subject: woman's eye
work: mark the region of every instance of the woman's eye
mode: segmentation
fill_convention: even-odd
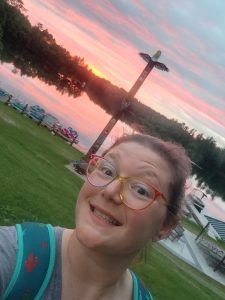
[[[143,196],[147,196],[150,194],[148,192],[145,188],[141,187],[136,187],[136,192],[141,195]]]
[[[115,170],[112,168],[114,167],[106,163],[101,163],[100,165],[99,163],[98,170],[100,171],[102,175],[107,176],[114,177],[115,175]]]
[[[106,167],[104,167],[100,170],[106,175],[109,176],[113,176],[113,172],[110,168]]]
[[[148,195],[148,193],[144,188],[140,187],[137,189],[137,192],[142,195]]]
[[[149,188],[142,184],[141,185],[139,184],[133,184],[131,187],[132,189],[139,197],[147,199],[150,199],[154,197],[153,193]]]

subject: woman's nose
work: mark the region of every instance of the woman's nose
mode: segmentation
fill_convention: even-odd
[[[103,188],[102,192],[104,196],[105,197],[109,200],[113,201],[117,204],[120,205],[122,202],[122,187],[123,183],[118,179],[113,180],[110,184]]]

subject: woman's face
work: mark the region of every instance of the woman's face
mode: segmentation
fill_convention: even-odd
[[[120,184],[119,180],[115,180],[107,186],[103,188],[97,188],[93,186],[86,180],[79,194],[76,210],[76,226],[77,238],[87,247],[112,254],[119,255],[136,254],[149,240],[158,238],[165,228],[163,227],[167,212],[167,208],[164,200],[160,197],[149,206],[142,210],[136,211],[129,208],[122,203],[119,195],[120,189]],[[134,142],[127,142],[118,145],[110,150],[104,157],[116,168],[118,175],[129,177],[142,178],[146,183],[152,185],[167,197],[168,193],[168,186],[171,179],[171,174],[167,162],[163,159],[154,151]]]

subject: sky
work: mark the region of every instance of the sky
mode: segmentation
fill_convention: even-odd
[[[54,37],[57,43],[69,50],[71,54],[83,57],[96,75],[106,78],[119,87],[129,90],[137,79],[146,64],[137,53],[144,52],[152,56],[159,49],[163,52],[159,60],[169,68],[170,72],[164,72],[154,69],[141,87],[136,96],[138,100],[169,118],[173,118],[185,123],[206,136],[212,136],[220,147],[225,147],[225,86],[224,82],[225,74],[225,20],[224,16],[225,0],[162,0],[158,1],[148,0],[97,0],[23,0],[27,15],[32,25],[42,23]],[[24,102],[40,104],[49,112],[57,116],[63,124],[74,127],[80,135],[79,147],[84,151],[88,149],[110,118],[104,111],[88,99],[87,94],[75,99],[61,94],[51,87],[36,79],[22,77],[11,72],[12,66],[8,64],[0,64],[0,87],[5,89]],[[110,136],[111,140],[122,132],[130,130],[127,126],[119,122],[113,130]]]
[[[70,51],[71,55],[77,55],[84,58],[96,74],[110,80],[114,84],[129,90],[146,64],[137,53],[143,52],[153,55],[159,48],[162,52],[161,61],[170,69],[169,73],[154,69],[138,92],[136,97],[141,101],[169,118],[174,118],[181,122],[185,122],[190,128],[194,128],[206,136],[212,136],[220,147],[225,147],[225,86],[224,82],[225,74],[225,20],[224,16],[225,6],[225,0],[163,0],[159,1],[147,0],[130,1],[122,0],[105,1],[89,0],[76,1],[68,0],[24,0],[24,5],[29,19],[33,25],[39,22],[52,33],[58,43]],[[68,101],[68,97],[62,97],[53,89],[45,86],[37,80],[29,80],[24,83],[16,77],[13,87],[14,91],[18,87],[20,97],[36,99],[49,109],[68,121],[74,122],[73,110],[76,110],[78,99],[68,102],[74,103],[74,107],[69,114],[68,107],[64,102]],[[0,70],[1,74],[0,81],[10,87],[12,74],[7,72],[11,67],[3,65]],[[96,130],[105,125],[106,117],[96,126]],[[93,118],[97,121],[95,111],[99,109],[96,107],[92,110]],[[85,128],[85,124],[79,124]],[[27,86],[26,91],[23,84]]]

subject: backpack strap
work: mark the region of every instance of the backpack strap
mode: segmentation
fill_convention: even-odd
[[[16,225],[18,243],[17,262],[12,276],[8,286],[5,291],[2,300],[40,300],[48,284],[51,277],[54,266],[55,258],[55,240],[54,229],[50,224],[30,223],[26,222],[26,223]]]
[[[139,278],[134,272],[130,271],[133,279],[133,300],[153,300],[152,296],[149,290],[145,287],[143,283]]]

